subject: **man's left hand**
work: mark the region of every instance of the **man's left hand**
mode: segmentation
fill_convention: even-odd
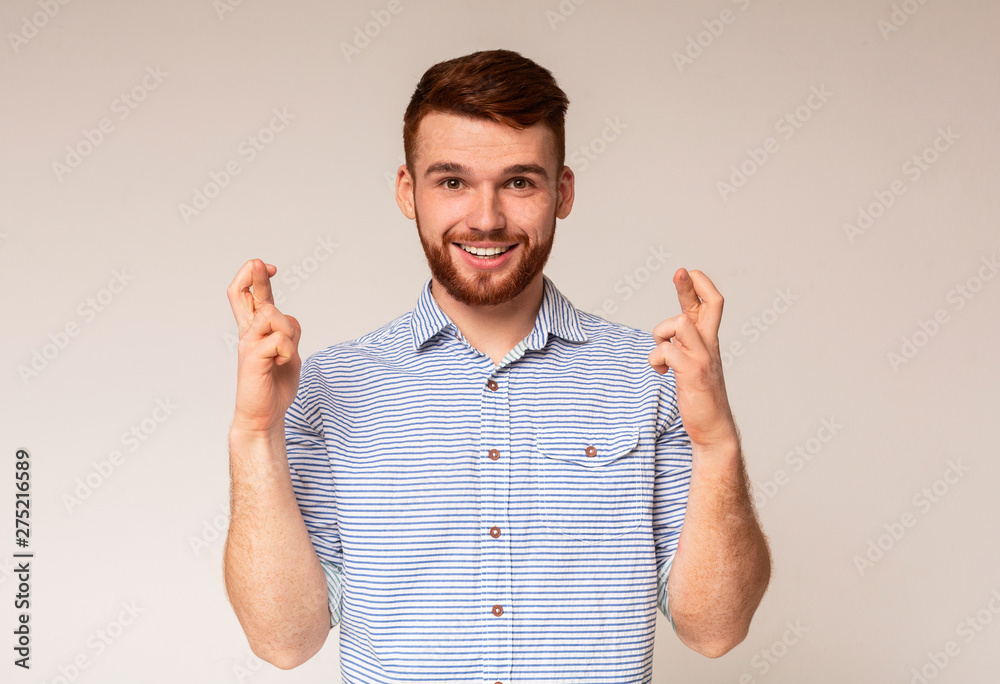
[[[693,444],[704,449],[731,445],[737,441],[737,432],[726,392],[718,338],[724,300],[710,279],[700,271],[680,268],[673,277],[682,313],[663,321],[654,328],[653,333],[657,346],[649,353],[648,360],[652,368],[662,374],[672,367],[674,372],[678,405],[683,425]]]

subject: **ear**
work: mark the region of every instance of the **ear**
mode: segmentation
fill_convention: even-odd
[[[562,219],[566,218],[569,214],[572,208],[575,195],[575,177],[572,171],[569,167],[564,165],[559,175],[557,186],[557,201],[556,214],[557,218]]]
[[[415,217],[414,185],[413,180],[405,163],[397,169],[395,197],[398,205],[403,214],[409,219],[413,220]]]

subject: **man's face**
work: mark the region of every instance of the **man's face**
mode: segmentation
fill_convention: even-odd
[[[397,179],[397,200],[405,215],[416,220],[418,233],[434,279],[455,299],[469,306],[493,306],[512,300],[540,275],[553,245],[556,219],[568,215],[573,199],[573,174],[568,168],[557,170],[552,132],[541,123],[520,131],[495,122],[433,111],[422,119],[418,131],[413,178],[406,167],[401,165]],[[469,251],[490,251],[484,258]]]

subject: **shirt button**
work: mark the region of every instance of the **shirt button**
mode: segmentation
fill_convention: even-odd
[[[488,388],[492,391],[497,391],[498,387],[497,383],[491,379],[492,380],[489,380],[487,384]]]
[[[499,459],[500,455],[499,451],[495,449],[491,449],[488,454],[488,455],[490,459],[495,461]]]
[[[503,610],[502,606],[498,605],[494,605],[492,609],[492,613],[496,616],[498,617],[502,615],[503,614]]]
[[[596,456],[597,452],[596,448],[593,446],[588,446],[585,452],[588,457],[592,457]]]
[[[490,535],[495,539],[500,537],[501,535],[501,529],[495,526],[490,529]]]

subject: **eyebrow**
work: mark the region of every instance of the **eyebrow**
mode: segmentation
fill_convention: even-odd
[[[549,179],[545,168],[536,164],[514,164],[503,169],[500,175],[535,175],[545,180]],[[451,173],[468,176],[472,173],[470,168],[462,164],[451,162],[440,162],[431,165],[425,172],[425,178],[435,174],[444,173]]]

